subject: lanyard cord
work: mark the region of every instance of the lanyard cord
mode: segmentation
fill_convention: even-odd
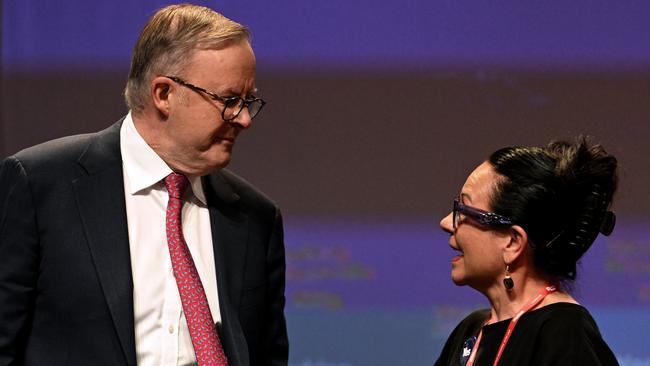
[[[536,296],[519,311],[511,320],[504,336],[501,342],[500,346],[493,364],[493,366],[497,366],[497,365],[515,327],[521,316],[535,307],[549,294],[557,290],[556,286],[548,286],[543,288],[537,296]],[[473,366],[482,336],[482,328],[473,347],[466,366]]]

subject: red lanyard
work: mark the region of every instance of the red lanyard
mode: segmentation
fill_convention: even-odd
[[[535,297],[518,312],[511,320],[504,336],[501,342],[498,352],[494,361],[493,366],[497,365],[514,329],[521,316],[535,307],[549,294],[557,290],[555,286],[547,286],[542,289],[539,294]],[[472,350],[466,366],[473,366],[476,355],[482,336],[482,328],[472,349]]]

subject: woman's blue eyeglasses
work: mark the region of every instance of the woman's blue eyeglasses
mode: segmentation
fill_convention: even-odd
[[[510,218],[491,212],[489,212],[462,204],[458,198],[455,198],[453,204],[453,228],[456,229],[459,223],[462,218],[461,215],[465,216],[482,225],[497,227],[501,227],[510,226],[514,224]]]

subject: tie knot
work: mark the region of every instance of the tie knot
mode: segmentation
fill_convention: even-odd
[[[189,185],[189,181],[184,175],[176,173],[172,173],[164,178],[164,182],[167,189],[170,197],[174,197],[175,198],[180,199]]]

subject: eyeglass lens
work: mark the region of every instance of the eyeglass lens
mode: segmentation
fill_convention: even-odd
[[[251,119],[255,117],[259,112],[263,104],[261,100],[257,99],[246,101],[241,98],[233,98],[225,101],[225,108],[223,112],[223,118],[226,120],[231,120],[237,117],[241,112],[245,105]]]

